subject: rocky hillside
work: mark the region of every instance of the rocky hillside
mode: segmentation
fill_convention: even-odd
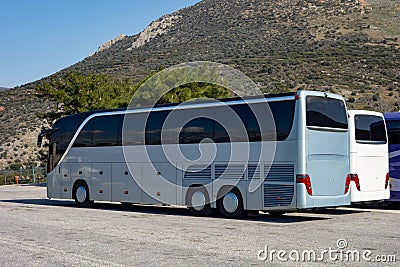
[[[141,33],[133,36],[121,35],[99,47],[98,51],[84,60],[54,75],[59,75],[71,70],[83,73],[104,73],[118,77],[130,77],[135,83],[156,69],[188,61],[214,61],[230,65],[242,71],[255,81],[264,92],[282,92],[302,89],[331,91],[345,96],[350,108],[362,108],[383,111],[399,110],[400,78],[400,7],[400,0],[279,0],[204,0],[196,5],[163,17],[153,23]],[[36,133],[42,122],[35,117],[35,113],[46,109],[49,103],[35,98],[32,89],[39,81],[16,89],[0,93],[0,105],[5,108],[0,114],[1,121],[0,130],[0,166],[15,161],[25,161],[36,157],[31,140]]]
[[[153,70],[182,62],[202,60],[216,61],[230,65],[241,70],[259,84],[265,92],[275,92],[301,89],[326,90],[345,95],[351,107],[376,109],[381,111],[398,110],[400,54],[400,0],[381,1],[377,0],[358,1],[354,0],[267,1],[263,0],[205,0],[194,6],[163,17],[153,23],[137,36],[123,36],[106,49],[101,49],[94,55],[67,69],[85,73],[100,72],[119,76],[130,77],[137,81]]]
[[[45,126],[45,121],[38,118],[37,113],[46,111],[49,107],[50,103],[43,99],[38,99],[34,90],[30,89],[14,89],[6,91],[0,91],[0,169],[15,163],[20,164],[35,163],[37,166],[40,162],[39,157],[45,154],[44,148],[38,149],[36,146],[37,135],[41,128]]]

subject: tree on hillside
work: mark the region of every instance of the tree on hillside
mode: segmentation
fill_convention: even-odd
[[[119,80],[103,74],[98,74],[82,75],[78,73],[70,72],[60,78],[56,77],[52,77],[47,81],[43,83],[36,88],[40,97],[45,97],[56,102],[55,110],[44,114],[44,117],[51,119],[57,118],[63,115],[68,115],[91,110],[117,108],[126,107],[129,103],[130,96],[136,91],[137,87],[133,85],[129,79]]]
[[[44,82],[37,87],[38,96],[47,98],[55,102],[54,109],[44,114],[39,114],[39,116],[46,119],[51,122],[62,116],[93,110],[124,108],[128,107],[132,97],[140,86],[155,74],[151,74],[135,85],[128,79],[119,79],[102,74],[96,74],[84,75],[74,72],[70,72],[61,77],[51,77],[48,81]],[[161,104],[183,102],[195,98],[224,98],[230,96],[230,91],[223,87],[217,85],[198,82],[185,84],[174,89],[163,95],[161,99],[156,103]],[[145,98],[143,102],[144,106],[147,102]],[[153,96],[149,95],[149,99]]]

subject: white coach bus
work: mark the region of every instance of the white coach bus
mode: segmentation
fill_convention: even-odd
[[[387,132],[383,114],[377,112],[360,110],[350,110],[349,115],[350,143],[350,158],[351,202],[360,202],[381,201],[390,197],[389,178],[389,162],[388,155]]]
[[[95,201],[107,201],[127,203],[162,204],[188,206],[191,213],[198,216],[206,216],[216,209],[227,218],[239,218],[251,211],[263,211],[279,213],[301,209],[350,205],[349,146],[348,115],[344,99],[337,95],[319,92],[301,91],[294,93],[254,97],[226,99],[218,101],[191,102],[179,105],[160,106],[122,111],[89,112],[64,117],[55,122],[52,128],[39,133],[38,146],[45,135],[49,141],[48,174],[47,190],[49,198],[64,199],[74,199],[78,206],[89,206]],[[214,153],[211,160],[202,156],[210,151]],[[242,153],[248,154],[246,160],[239,157]],[[172,125],[184,121],[179,128]],[[240,124],[234,123],[234,117],[238,118]],[[171,117],[173,123],[165,123]],[[244,131],[239,130],[241,124]]]

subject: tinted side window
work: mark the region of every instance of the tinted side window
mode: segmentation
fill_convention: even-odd
[[[93,118],[92,146],[96,147],[97,146],[121,146],[121,121],[122,115],[113,115],[111,116],[102,116]]]
[[[396,121],[386,120],[386,124],[387,128],[388,138],[389,144],[400,144],[400,121]]]
[[[92,118],[83,128],[79,134],[73,146],[76,147],[85,147],[108,146],[117,146],[121,145],[121,129],[122,115],[112,115],[110,116],[101,116]]]
[[[92,114],[92,112],[86,112],[77,114],[73,115],[67,116],[63,124],[62,131],[62,147],[65,151],[79,127],[86,118]]]
[[[212,140],[217,143],[225,143],[230,142],[230,138],[225,125],[224,126],[219,123],[215,121],[213,121],[213,129]],[[234,134],[233,131],[235,130],[233,130],[229,133]]]
[[[250,109],[249,105],[244,105],[243,109],[246,109],[246,119],[245,123],[248,136],[249,140],[249,142],[257,142],[261,141],[261,133],[260,129],[259,124],[256,117],[253,112],[257,112],[254,108]],[[262,117],[261,114],[258,118]]]
[[[330,98],[326,97],[312,96],[307,96],[306,100],[307,126],[325,127],[330,128],[344,129],[348,129],[348,125],[346,108],[344,102],[338,99]]]
[[[386,131],[384,122],[382,118],[377,116],[369,115],[355,115],[355,136],[357,141],[368,141],[381,142],[386,143]]]
[[[152,112],[149,114],[146,126],[145,141],[146,145],[160,145],[161,143],[161,133],[164,122],[168,115],[169,111],[155,111],[157,112]]]
[[[295,100],[289,100],[287,101],[282,101],[270,102],[269,105],[275,121],[276,135],[276,140],[281,141],[286,140],[289,135],[291,131],[293,123],[294,118],[295,106]]]
[[[59,129],[51,135],[51,140],[50,140],[52,145],[56,144],[56,154],[59,155],[65,154],[64,153],[66,148],[63,142],[62,143],[62,138],[64,127],[64,123],[65,119],[60,119],[53,125],[53,129]],[[65,147],[65,149],[62,148]]]
[[[80,132],[74,143],[73,147],[88,147],[92,146],[92,141],[93,123],[93,119],[88,122],[87,122],[83,128]]]
[[[148,114],[146,113],[139,113],[135,114],[126,114],[124,118],[123,127],[123,145],[129,146],[134,145],[144,145],[145,141],[145,127]]]
[[[213,127],[214,121],[208,118],[197,118],[192,120],[185,124],[183,128],[183,132],[181,132],[180,138],[180,142],[183,144],[188,144],[199,143],[204,139],[206,138],[213,139]]]
[[[214,119],[215,117],[214,125],[214,129],[213,138],[214,142],[218,143],[235,142],[243,142],[247,141],[247,133],[245,127],[246,118],[248,109],[247,105],[239,104],[241,105],[223,106],[214,108]]]
[[[256,104],[252,104],[246,122],[247,127],[250,141],[261,141],[259,140],[268,141],[274,140],[281,141],[286,140],[291,131],[293,123],[295,107],[295,100],[289,100],[285,101],[276,101],[268,103],[272,114],[272,118],[267,108],[265,103]],[[257,118],[253,113],[254,111],[257,115]]]

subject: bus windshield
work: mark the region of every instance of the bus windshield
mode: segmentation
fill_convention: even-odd
[[[371,115],[355,115],[355,136],[357,142],[372,142],[385,143],[387,142],[385,125],[382,117],[375,116]]]
[[[336,129],[348,130],[348,125],[346,107],[344,101],[338,99],[326,97],[316,96],[307,96],[306,101],[306,113],[307,126],[310,127],[337,128]]]

